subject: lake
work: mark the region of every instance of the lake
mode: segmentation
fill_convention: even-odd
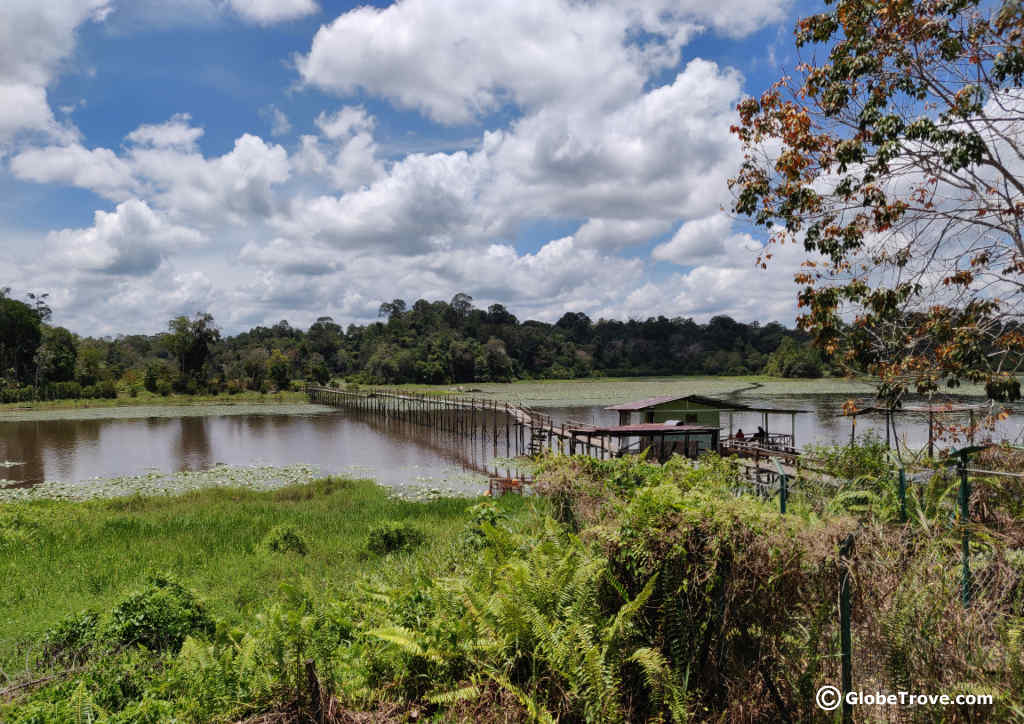
[[[223,466],[311,466],[322,472],[371,477],[386,486],[436,488],[448,492],[475,493],[485,489],[487,472],[508,470],[503,443],[495,448],[491,434],[468,440],[408,422],[386,421],[355,412],[308,404],[212,405],[189,407],[130,407],[0,412],[0,477],[5,487],[27,487],[51,480],[88,488],[97,478],[218,469]],[[556,420],[615,424],[618,416],[604,406],[665,393],[665,386],[679,388],[680,380],[645,381],[481,386],[471,393],[480,397],[513,398],[542,409]],[[851,419],[841,417],[841,407],[854,390],[809,394],[784,385],[762,386],[736,393],[734,381],[731,399],[748,404],[802,410],[795,423],[797,445],[850,441]],[[901,415],[896,424],[901,440],[915,448],[927,443],[927,422],[924,416]],[[1016,408],[1012,416],[998,425],[994,438],[1020,441],[1024,415]],[[885,439],[884,417],[864,416],[857,420],[857,435],[872,430]],[[760,414],[733,413],[733,425],[752,433],[761,422]],[[788,414],[769,418],[769,430],[789,433],[791,423]],[[700,393],[725,395],[730,389],[704,389]],[[722,377],[707,384],[720,388]]]

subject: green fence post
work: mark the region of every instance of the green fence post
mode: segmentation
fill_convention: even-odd
[[[847,701],[847,694],[852,691],[852,646],[851,623],[850,584],[850,565],[849,558],[852,552],[855,537],[851,533],[840,546],[840,563],[842,567],[840,582],[840,608],[842,711],[842,724],[852,724],[852,706]]]
[[[898,472],[899,480],[898,493],[900,502],[901,522],[906,523],[907,521],[906,496],[906,473],[905,468],[901,466]]]
[[[961,533],[962,537],[962,586],[961,597],[963,606],[968,608],[971,594],[971,574],[969,560],[969,530],[968,526],[970,486],[967,467],[967,453],[962,453],[959,460],[960,484],[959,496]]]
[[[779,477],[780,485],[779,494],[780,498],[780,513],[784,515],[787,511],[788,491],[788,479],[783,470],[777,458],[774,461]]]

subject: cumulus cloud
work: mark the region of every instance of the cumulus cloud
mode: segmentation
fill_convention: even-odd
[[[670,261],[683,266],[692,266],[721,258],[737,250],[756,253],[763,246],[748,234],[732,234],[733,223],[729,216],[722,212],[711,216],[684,222],[670,240],[655,247],[652,252],[652,257],[657,260]]]
[[[119,204],[113,212],[96,211],[93,227],[81,229],[65,229],[51,233],[48,239],[71,268],[122,275],[145,275],[155,270],[165,256],[183,247],[195,246],[204,243],[204,236],[197,230],[172,224],[149,208],[143,201],[133,199]]]
[[[287,180],[290,174],[288,155],[282,146],[265,143],[260,137],[244,134],[235,141],[233,149],[224,155],[208,159],[201,154],[168,147],[132,148],[129,157],[133,170],[153,188],[151,199],[173,217],[207,225],[239,224],[248,219],[267,217],[273,213],[277,202],[272,187]]]
[[[372,319],[382,298],[447,298],[457,291],[469,291],[481,305],[501,301],[520,316],[552,320],[569,310],[607,316],[687,315],[704,318],[723,311],[743,319],[792,318],[795,254],[761,272],[752,264],[760,242],[735,230],[720,209],[729,199],[725,181],[742,159],[729,130],[744,83],[737,71],[697,57],[681,64],[681,49],[697,32],[743,34],[777,18],[785,0],[702,2],[655,0],[483,4],[462,0],[402,0],[386,8],[360,7],[322,27],[295,66],[305,85],[356,96],[311,113],[269,105],[260,112],[277,144],[241,130],[227,152],[202,153],[203,124],[214,138],[215,118],[196,123],[187,112],[136,127],[119,148],[88,148],[83,138],[67,137],[13,155],[9,169],[19,180],[84,187],[117,204],[97,212],[91,226],[54,231],[44,240],[63,275],[25,266],[23,278],[37,289],[68,282],[75,290],[54,307],[87,331],[117,331],[148,314],[148,329],[159,328],[170,314],[209,309],[228,330],[285,317],[301,325],[325,313],[346,321]],[[395,130],[395,117],[369,113],[379,98],[446,124],[473,123],[448,135],[477,134],[455,151],[382,153],[408,140]],[[215,8],[263,25],[317,11],[314,2],[218,2]],[[37,101],[20,106],[25,114],[49,113],[44,86],[27,84]],[[544,238],[527,231],[549,223],[568,230]],[[293,119],[298,128],[312,121],[312,131],[291,137]],[[106,329],[108,312],[125,320]],[[451,148],[439,134],[432,148]],[[103,299],[103,290],[119,295],[116,303]],[[637,251],[657,243],[647,259]]]
[[[65,0],[55,3],[38,2],[34,0],[5,0],[0,6],[0,144],[8,142],[20,131],[34,131],[65,140],[74,136],[72,130],[56,122],[46,98],[46,88],[54,79],[61,61],[73,53],[75,29],[84,22],[91,20],[102,22],[113,7],[108,0]]]
[[[297,66],[306,84],[347,95],[361,88],[444,123],[462,123],[485,116],[510,102],[526,109],[564,102],[605,108],[639,92],[652,72],[676,65],[681,47],[706,24],[736,34],[744,34],[780,17],[784,0],[761,2],[734,0],[721,4],[658,1],[577,3],[560,0],[540,6],[511,0],[498,0],[483,4],[470,0],[403,0],[385,8],[361,7],[344,14],[318,31],[308,54],[297,57]]]
[[[229,0],[230,7],[244,20],[261,25],[269,25],[280,22],[292,20],[313,14],[320,10],[315,0]]]
[[[124,200],[137,191],[139,187],[129,163],[118,157],[113,151],[104,148],[88,149],[77,143],[64,146],[52,146],[40,148],[31,148],[13,157],[10,162],[11,172],[20,179],[40,183],[61,183],[92,190],[109,199]]]
[[[311,174],[327,178],[335,189],[345,191],[361,188],[381,178],[385,172],[384,165],[378,158],[378,146],[373,136],[375,121],[361,106],[351,107],[346,106],[332,114],[321,112],[314,120],[322,136],[303,135],[300,140],[300,150],[293,158],[293,165],[299,173]]]
[[[272,136],[279,136],[286,135],[292,130],[292,125],[287,116],[282,110],[275,106],[271,105],[263,111],[263,115],[271,122],[271,130],[270,132]]]
[[[184,151],[193,151],[196,147],[196,143],[203,134],[203,129],[191,125],[191,115],[187,113],[180,113],[175,115],[165,123],[159,124],[144,124],[128,134],[126,138],[130,143],[155,148],[172,148]]]

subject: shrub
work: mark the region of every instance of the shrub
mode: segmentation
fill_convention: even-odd
[[[425,539],[424,533],[411,524],[395,521],[387,521],[376,526],[370,530],[367,542],[367,548],[372,552],[379,554],[384,554],[413,548],[423,543]]]
[[[191,592],[170,577],[158,575],[149,577],[146,588],[130,595],[114,607],[106,634],[111,641],[125,645],[141,645],[153,650],[170,650],[176,653],[186,636],[195,633],[213,633],[213,623],[203,607]]]
[[[91,610],[67,617],[45,632],[42,641],[43,657],[46,661],[72,665],[85,659],[90,649],[97,642],[100,616]]]
[[[100,397],[110,399],[117,399],[117,389],[115,383],[111,380],[105,380],[96,385],[96,397]]]
[[[261,542],[261,547],[267,551],[277,553],[296,553],[300,555],[306,555],[308,548],[304,540],[292,526],[283,523],[270,530]]]

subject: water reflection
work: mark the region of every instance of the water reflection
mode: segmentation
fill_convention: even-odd
[[[248,414],[221,416],[155,417],[144,419],[85,419],[0,422],[0,461],[17,461],[18,465],[0,468],[0,476],[17,485],[33,485],[48,479],[72,482],[139,473],[152,468],[168,473],[208,469],[221,462],[230,465],[272,465],[313,464],[326,473],[365,474],[386,485],[428,485],[483,490],[487,473],[510,474],[502,459],[517,452],[507,442],[503,419],[486,416],[476,434],[468,437],[394,418],[386,419],[348,409],[324,413]],[[801,395],[760,399],[739,398],[742,402],[807,411],[796,416],[796,439],[799,447],[812,442],[848,442],[852,421],[840,416],[844,395]],[[545,409],[558,424],[568,421],[615,425],[618,416],[597,405]],[[897,433],[909,446],[919,448],[927,442],[927,417],[904,415],[897,418]],[[1017,439],[1024,419],[1019,410],[996,429],[994,439]],[[857,435],[871,430],[885,439],[884,416],[858,418]],[[762,422],[759,413],[733,413],[733,427],[753,430]],[[790,432],[790,416],[772,415],[769,419],[770,431]],[[728,416],[723,412],[722,425],[728,425]]]

